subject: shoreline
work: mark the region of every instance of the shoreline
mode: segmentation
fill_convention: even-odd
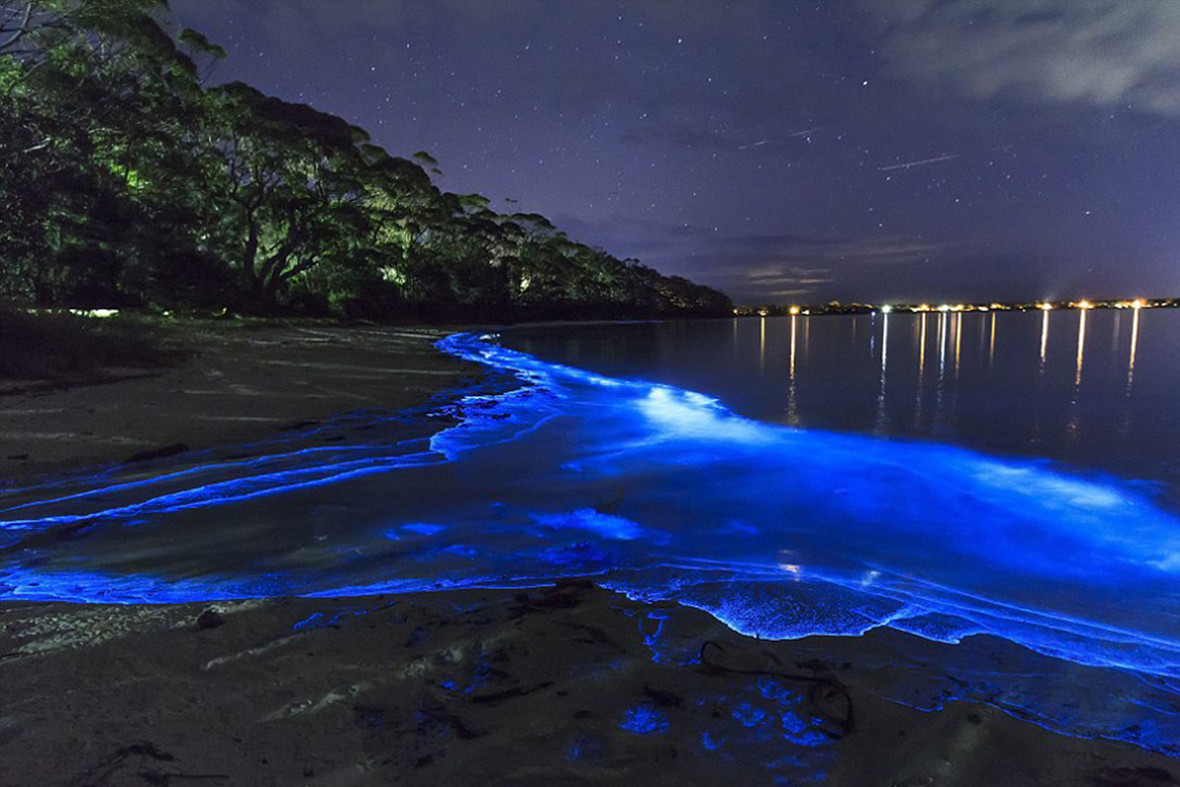
[[[433,342],[459,329],[311,323],[218,322],[183,321],[168,326],[170,335],[193,353],[174,366],[148,370],[110,370],[117,379],[95,379],[92,384],[38,385],[36,381],[13,381],[10,393],[0,394],[0,491],[9,483],[118,465],[278,437],[362,411],[394,413],[425,405],[434,397],[484,377],[485,370],[437,351]]]
[[[0,603],[0,784],[133,785],[204,783],[215,785],[500,784],[830,783],[839,785],[1004,784],[1151,786],[1180,783],[1179,760],[1129,743],[1064,735],[1021,715],[1021,687],[978,686],[963,662],[1021,667],[1023,648],[982,636],[949,646],[883,628],[856,636],[767,641],[741,636],[701,610],[671,602],[639,603],[580,578],[527,589],[445,590],[335,598],[279,597],[213,603],[104,605],[12,600]],[[75,472],[127,460],[129,451],[181,439],[192,453],[275,439],[322,440],[314,425],[336,426],[349,411],[368,419],[415,408],[488,372],[433,348],[443,329],[294,325],[194,327],[205,350],[180,365],[132,380],[0,398],[0,416],[17,398],[45,425],[67,413],[77,441],[26,436],[33,450],[17,483],[41,472]],[[125,427],[138,445],[103,439]],[[129,404],[149,403],[138,419]],[[72,462],[71,449],[92,458]]]
[[[945,650],[967,646],[987,654],[993,642],[940,645],[884,629],[856,638],[810,637],[802,640],[761,641],[737,635],[702,611],[669,603],[641,604],[578,579],[524,590],[470,590],[328,599],[286,598],[207,604],[121,606],[11,603],[0,605],[0,758],[0,785],[138,785],[204,783],[216,785],[545,784],[825,783],[839,785],[1172,785],[1177,760],[1125,743],[1060,735],[993,705],[944,695],[933,711],[885,695],[913,682],[906,672],[928,659],[954,663]],[[953,668],[931,668],[926,692],[954,682]]]

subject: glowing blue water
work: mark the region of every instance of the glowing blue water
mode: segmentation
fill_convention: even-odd
[[[445,351],[513,375],[521,382],[513,391],[467,396],[453,410],[459,422],[426,441],[382,442],[270,454],[138,476],[16,491],[0,513],[0,598],[122,602],[157,602],[289,594],[332,596],[454,587],[526,585],[580,573],[636,598],[673,600],[706,610],[738,631],[775,639],[820,634],[856,635],[884,625],[943,643],[985,633],[1076,664],[1118,668],[1166,681],[1180,676],[1180,521],[1127,482],[1064,473],[1038,462],[997,459],[960,448],[791,429],[741,418],[710,397],[666,385],[612,378],[544,361],[465,333],[439,343]]]

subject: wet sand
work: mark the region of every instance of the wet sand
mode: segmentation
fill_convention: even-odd
[[[1002,696],[957,702],[945,687],[963,687],[953,664],[1019,662],[1017,647],[976,636],[952,647],[881,629],[863,637],[767,642],[739,636],[703,612],[672,604],[642,605],[581,580],[528,590],[455,591],[336,599],[271,599],[210,605],[108,606],[9,602],[0,606],[0,785],[738,784],[933,785],[1156,785],[1180,784],[1180,761],[1121,743],[1058,735],[1027,719]],[[266,438],[352,411],[386,412],[423,404],[433,395],[478,376],[480,371],[439,355],[429,346],[438,333],[425,329],[197,325],[190,330],[199,352],[180,366],[116,383],[0,397],[3,480],[115,462],[180,443],[193,450]]]
[[[642,606],[581,581],[553,587],[322,600],[284,599],[226,604],[141,607],[10,605],[0,613],[0,785],[370,785],[728,784],[943,785],[1174,785],[1175,761],[1121,744],[1059,736],[986,705],[951,701],[939,712],[923,712],[881,698],[877,691],[913,650],[930,653],[931,644],[883,630],[862,638],[764,642],[736,636],[703,612],[669,605]]]
[[[4,481],[125,461],[139,456],[238,444],[313,425],[322,420],[357,411],[396,411],[425,404],[432,397],[478,377],[483,370],[439,353],[431,344],[450,331],[432,328],[222,321],[176,322],[169,330],[169,337],[192,355],[174,367],[151,370],[105,370],[113,381],[62,388],[35,380],[5,380],[0,388],[0,491]]]

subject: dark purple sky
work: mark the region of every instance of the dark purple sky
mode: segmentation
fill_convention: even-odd
[[[740,302],[1061,298],[1180,294],[1180,3],[1167,0],[734,0],[171,0],[176,23],[200,29],[230,52],[212,79],[245,81],[286,100],[305,102],[368,129],[377,143],[402,156],[424,148],[440,160],[446,190],[485,193],[498,209],[542,212],[577,239],[725,290]]]

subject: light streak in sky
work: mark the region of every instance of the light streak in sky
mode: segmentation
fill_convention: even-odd
[[[757,141],[743,144],[738,146],[737,150],[746,150],[764,146],[774,141],[769,138],[764,138]],[[790,133],[786,135],[787,139],[803,137],[807,137],[823,129],[819,127]]]
[[[899,170],[907,170],[914,167],[918,167],[953,160],[961,157],[963,154],[947,154],[941,156],[896,164],[878,168],[880,172],[885,172]]]

